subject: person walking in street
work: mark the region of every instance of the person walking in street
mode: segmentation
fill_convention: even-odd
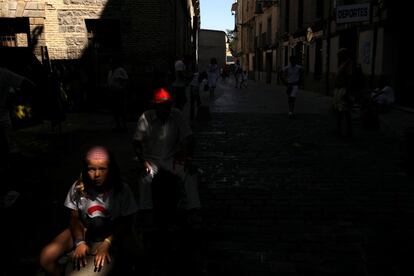
[[[216,58],[211,58],[210,63],[207,68],[208,79],[208,83],[210,95],[210,98],[214,98],[215,91],[218,79],[219,79],[220,74],[220,70],[218,66]]]
[[[333,98],[333,109],[336,114],[336,121],[337,131],[338,135],[342,136],[345,134],[348,138],[352,136],[352,119],[351,115],[352,107],[352,92],[351,90],[353,86],[352,79],[353,81],[353,65],[348,49],[344,48],[339,49],[337,54],[338,60],[338,68],[335,80],[335,86]],[[346,126],[345,133],[343,133],[343,123],[344,119],[346,122]]]
[[[234,69],[235,84],[235,88],[239,88],[242,76],[243,71],[240,62],[240,60],[237,60]]]
[[[126,123],[126,113],[127,97],[127,93],[128,75],[121,62],[119,58],[115,57],[111,60],[110,65],[111,67],[108,73],[107,84],[109,90],[109,94],[110,104],[113,114],[115,122],[115,131],[126,131],[127,128]]]
[[[197,73],[199,72],[195,73],[194,72],[193,78],[190,84],[190,119],[193,120],[195,116],[195,107],[197,104],[197,111],[200,106],[201,106],[200,89],[201,84],[203,80],[207,78],[207,74],[204,72]]]
[[[87,269],[88,273],[102,270],[104,266],[108,269],[107,264],[113,260],[114,247],[119,250],[123,237],[132,231],[133,216],[138,210],[133,194],[128,184],[122,181],[119,168],[113,155],[106,147],[94,146],[88,150],[83,160],[82,170],[80,176],[71,187],[68,192],[64,204],[70,211],[70,226],[61,233],[40,252],[40,263],[43,269],[50,275],[62,275],[63,268],[59,263],[60,258],[69,252],[72,257],[73,267],[79,269]],[[92,261],[87,257],[93,255]],[[87,266],[88,262],[92,266]]]
[[[183,110],[185,105],[187,101],[186,90],[186,74],[187,70],[186,66],[184,62],[180,57],[179,59],[177,59],[174,65],[175,73],[175,79],[172,85],[173,95],[175,102],[175,107],[180,110]]]
[[[244,87],[245,88],[249,87],[248,86],[248,72],[245,70],[244,70],[241,77],[240,88]]]
[[[228,69],[226,64],[225,62],[222,66],[221,70],[220,74],[221,72],[221,76],[224,83],[226,82],[228,75]]]
[[[299,86],[303,79],[303,67],[297,64],[297,60],[295,56],[292,56],[289,58],[290,64],[283,68],[283,77],[287,86],[286,93],[288,97],[288,118],[294,118],[294,111],[296,99],[299,91]]]

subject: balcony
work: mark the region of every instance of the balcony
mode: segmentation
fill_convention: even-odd
[[[255,13],[256,14],[263,14],[263,8],[271,7],[271,6],[275,5],[279,5],[279,0],[256,0]]]

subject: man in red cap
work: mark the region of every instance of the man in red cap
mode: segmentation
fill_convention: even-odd
[[[161,171],[170,173],[184,180],[188,173],[188,166],[192,156],[194,145],[193,133],[189,125],[180,110],[172,107],[173,101],[169,92],[164,88],[159,88],[154,93],[152,103],[153,101],[154,108],[144,112],[139,119],[133,139],[133,145],[137,156],[139,160],[143,164],[146,174],[146,179],[150,179],[150,181],[140,181],[140,199],[139,204],[141,209],[153,209],[151,180]],[[200,204],[197,187],[188,183],[184,183],[184,188],[187,199],[186,209],[200,208]]]

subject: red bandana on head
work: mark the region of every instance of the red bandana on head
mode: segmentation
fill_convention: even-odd
[[[158,88],[160,89],[155,90],[153,97],[153,101],[156,103],[160,103],[169,102],[172,100],[171,96],[167,90],[163,88]]]
[[[107,151],[105,148],[98,146],[96,146],[89,150],[86,157],[87,160],[96,160],[109,161],[109,156]]]

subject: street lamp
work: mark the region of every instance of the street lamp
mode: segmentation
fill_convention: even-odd
[[[255,13],[256,14],[263,14],[263,6],[270,6],[274,4],[279,4],[279,0],[256,0]]]

